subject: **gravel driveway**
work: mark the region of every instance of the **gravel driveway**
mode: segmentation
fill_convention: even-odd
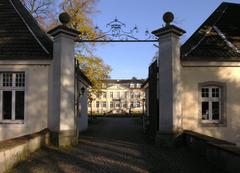
[[[44,148],[34,153],[26,160],[19,163],[11,170],[8,172],[19,173],[216,173],[221,173],[221,171],[216,169],[202,158],[194,154],[184,147],[180,148],[163,148],[146,142],[142,133],[140,118],[98,118],[91,121],[89,129],[80,135],[79,144],[76,146],[59,150],[54,148]]]

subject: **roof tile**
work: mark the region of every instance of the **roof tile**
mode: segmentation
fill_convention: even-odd
[[[240,4],[228,3],[222,3],[213,13],[197,30],[185,43],[181,48],[181,60],[195,60],[206,61],[210,60],[221,61],[240,61],[240,24],[238,19],[240,18]]]
[[[31,15],[24,7],[19,0],[0,0],[0,55],[0,59],[14,60],[17,59],[52,59],[52,41],[47,35],[44,31],[42,31],[35,19]]]

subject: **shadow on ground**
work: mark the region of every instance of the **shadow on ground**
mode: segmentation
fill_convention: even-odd
[[[89,130],[80,135],[79,144],[71,148],[58,149],[52,148],[44,148],[33,154],[26,160],[19,163],[9,172],[18,173],[96,173],[194,173],[222,173],[202,158],[192,153],[184,147],[180,148],[162,148],[146,142],[142,133],[141,126],[141,122],[140,118],[98,118],[91,121]]]

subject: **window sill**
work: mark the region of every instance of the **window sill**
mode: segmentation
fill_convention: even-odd
[[[207,122],[201,121],[200,124],[201,127],[226,127],[227,126],[226,123],[220,122],[218,122],[206,121]]]
[[[2,120],[1,122],[0,120],[0,124],[24,124],[24,120]]]

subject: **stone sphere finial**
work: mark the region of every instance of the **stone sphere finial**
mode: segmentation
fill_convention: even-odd
[[[174,16],[172,12],[167,12],[163,15],[163,19],[166,24],[166,26],[170,25],[170,23],[174,20]]]
[[[59,17],[59,21],[64,25],[68,24],[70,21],[70,15],[66,12],[64,12],[60,14]]]

